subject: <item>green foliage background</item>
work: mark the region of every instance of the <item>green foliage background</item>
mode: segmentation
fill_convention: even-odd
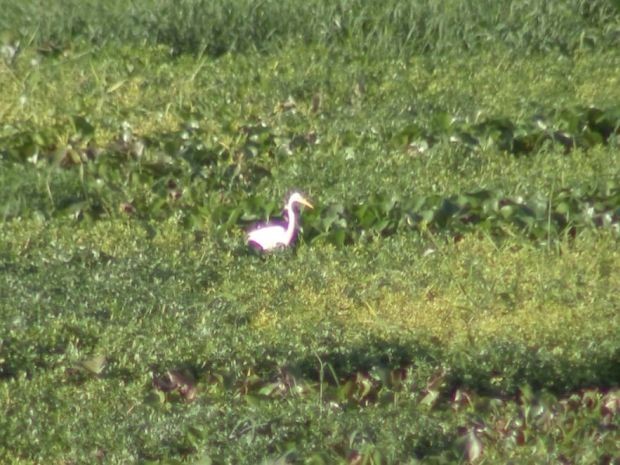
[[[618,43],[617,28],[617,4],[608,0],[585,1],[581,0],[542,2],[534,0],[525,2],[453,0],[439,3],[427,0],[417,2],[344,0],[340,1],[311,0],[307,2],[266,0],[261,2],[238,0],[233,2],[186,0],[174,3],[152,0],[95,2],[73,0],[66,2],[3,2],[3,27],[13,37],[22,37],[37,44],[83,40],[98,44],[130,41],[152,45],[163,44],[174,48],[177,53],[205,51],[217,55],[230,51],[235,52],[253,50],[268,51],[275,46],[291,43],[317,44],[329,46],[361,46],[369,50],[407,55],[422,52],[443,53],[456,49],[473,50],[501,44],[528,52],[555,50],[571,52],[582,47],[612,47]]]
[[[615,463],[619,413],[620,195],[620,10],[610,1],[441,2],[267,1],[0,2],[0,380],[0,462],[5,463],[508,463]],[[262,258],[249,253],[243,241],[246,226],[277,214],[292,188],[305,191],[317,208],[303,212],[298,247]]]

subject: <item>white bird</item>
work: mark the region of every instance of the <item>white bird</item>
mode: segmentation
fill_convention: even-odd
[[[295,207],[297,203],[311,208],[314,208],[299,192],[294,192],[289,198],[285,208],[288,215],[288,223],[280,221],[271,222],[259,225],[248,232],[247,241],[252,248],[262,251],[268,251],[289,246],[294,240],[297,232],[296,215]]]

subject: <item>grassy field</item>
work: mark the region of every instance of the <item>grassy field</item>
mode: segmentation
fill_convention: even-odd
[[[618,464],[620,352],[620,7],[613,1],[393,1],[185,1],[81,2],[0,1],[0,272],[0,463],[13,464],[139,463],[144,464],[384,464],[509,463]],[[250,253],[243,240],[247,226],[279,213],[291,189],[303,191],[317,208],[303,212],[298,247],[265,257]]]

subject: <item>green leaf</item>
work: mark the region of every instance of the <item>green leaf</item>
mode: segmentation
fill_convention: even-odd
[[[105,367],[107,361],[105,355],[96,355],[96,356],[82,361],[80,364],[82,368],[91,373],[97,375],[101,374],[101,373]]]

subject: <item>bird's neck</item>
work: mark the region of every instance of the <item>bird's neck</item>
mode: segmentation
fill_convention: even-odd
[[[296,215],[293,207],[291,206],[290,206],[287,208],[288,212],[288,222],[286,232],[287,243],[288,243],[292,240],[295,233],[296,223]]]

